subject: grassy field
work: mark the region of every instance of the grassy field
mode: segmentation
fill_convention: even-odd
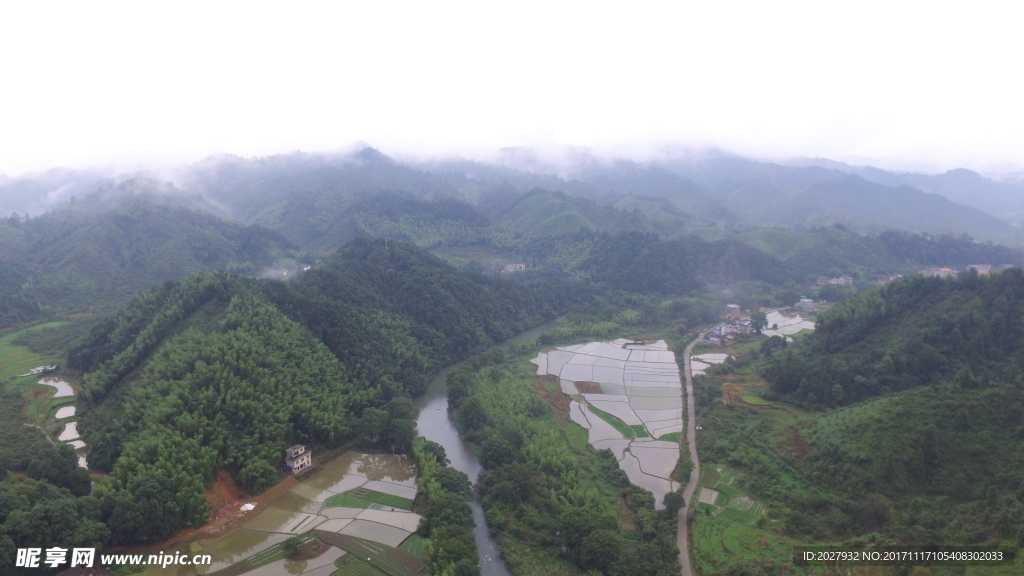
[[[41,354],[32,351],[26,346],[13,344],[13,341],[25,332],[50,327],[60,327],[69,323],[56,321],[42,324],[16,332],[12,332],[0,337],[0,379],[8,381],[17,380],[29,381],[29,377],[16,378],[20,375],[25,374],[33,368],[54,363],[60,361],[60,356]]]
[[[563,430],[570,446],[576,451],[586,450],[588,444],[588,430],[574,423],[572,423]]]
[[[19,376],[36,367],[52,364],[61,360],[59,356],[36,353],[26,346],[14,344],[13,341],[26,332],[48,327],[62,327],[68,322],[52,322],[13,332],[9,332],[0,337],[0,378],[2,399],[0,409],[0,464],[8,469],[18,470],[22,462],[49,444],[41,432],[24,424],[28,423],[43,427],[55,438],[62,428],[52,417],[60,406],[71,404],[76,400],[72,397],[53,399],[53,388],[36,384],[41,375]]]
[[[772,402],[766,400],[761,397],[754,394],[745,390],[740,393],[740,398],[744,403],[756,406],[771,406]]]

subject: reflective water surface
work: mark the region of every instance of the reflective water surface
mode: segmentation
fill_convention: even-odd
[[[462,441],[449,415],[446,380],[447,374],[459,364],[444,369],[433,381],[426,393],[416,400],[421,409],[417,422],[418,434],[443,446],[453,468],[465,472],[474,485],[482,468],[477,459],[467,444]],[[474,532],[481,563],[482,576],[510,576],[510,572],[501,558],[495,539],[489,534],[478,494],[471,504],[476,525]],[[557,323],[553,321],[515,336],[498,347],[506,348],[533,340],[546,331],[554,327]]]

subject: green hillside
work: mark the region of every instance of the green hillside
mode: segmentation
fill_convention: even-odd
[[[837,490],[858,493],[872,492],[906,504],[918,496],[947,500],[949,509],[971,501],[984,501],[1004,494],[1013,495],[1015,488],[1024,485],[1024,390],[1017,386],[996,384],[982,389],[967,389],[951,386],[918,388],[863,402],[845,409],[826,414],[800,432],[812,451],[806,462],[813,474]],[[1017,513],[1024,512],[1016,503]]]
[[[850,274],[861,280],[898,272],[906,274],[915,273],[923,266],[936,266],[962,268],[972,264],[1017,265],[1024,264],[1024,254],[1009,247],[977,242],[964,235],[959,236],[918,234],[891,230],[872,235],[860,235],[841,225],[835,225],[798,232],[783,228],[759,228],[740,234],[739,239],[784,261],[788,270],[797,280],[813,280],[816,276]]]
[[[695,519],[696,562],[725,571],[756,563],[764,573],[780,573],[787,561],[729,542],[728,530],[741,528],[752,537],[771,541],[775,534],[807,543],[857,545],[1019,545],[1024,539],[1024,369],[1024,300],[1024,274],[1017,268],[989,275],[965,274],[955,279],[908,277],[849,298],[817,317],[817,329],[787,345],[779,337],[733,346],[736,361],[715,367],[695,382],[698,417],[704,428],[696,437],[703,467],[723,465],[743,472],[741,488],[764,505],[767,517],[738,526],[719,517]],[[713,554],[723,547],[743,552],[732,559]],[[936,574],[959,573],[935,569]]]
[[[464,274],[410,245],[364,241],[351,244],[324,263],[291,282],[259,281],[228,274],[205,274],[163,284],[136,297],[127,307],[98,326],[84,344],[70,351],[67,364],[83,373],[81,431],[90,448],[90,466],[111,471],[112,480],[100,491],[125,506],[143,486],[158,486],[172,501],[163,511],[168,527],[204,523],[208,510],[203,494],[218,468],[227,468],[248,491],[258,492],[277,479],[282,449],[297,441],[330,448],[358,438],[407,447],[413,433],[407,397],[422,391],[433,374],[443,366],[554,315],[569,297],[555,286],[531,288]],[[114,544],[134,541],[129,530],[112,528]],[[118,520],[113,510],[105,519]]]
[[[599,205],[591,201],[572,197],[560,192],[552,192],[540,189],[534,189],[518,198],[500,217],[499,223],[528,237],[555,236],[573,233],[583,230],[609,232],[618,232],[641,231],[647,229],[647,221],[638,214]]]
[[[882,286],[837,305],[818,319],[816,331],[798,345],[775,353],[760,369],[776,396],[807,406],[831,406],[848,404],[894,391],[949,382],[965,388],[981,388],[994,381],[1012,383],[1022,380],[1024,351],[1024,273],[1017,267],[1004,272],[980,276],[972,272],[955,279],[914,276]]]
[[[931,545],[972,545],[1019,544],[1024,537],[1020,528],[1024,520],[1024,427],[1024,391],[1018,386],[995,383],[984,389],[965,389],[954,386],[922,387],[895,393],[825,412],[806,412],[768,401],[759,405],[711,400],[699,409],[698,418],[706,427],[697,439],[703,467],[723,464],[744,472],[743,490],[764,503],[767,516],[744,528],[762,538],[774,538],[776,534],[808,543]],[[722,567],[743,563],[743,558],[704,558]],[[709,542],[698,542],[698,557],[714,547],[716,536],[707,535]],[[698,383],[698,403],[704,387],[716,385],[707,380]],[[776,557],[767,559],[777,570],[786,559]],[[696,525],[712,521],[699,516]]]
[[[779,285],[787,280],[782,262],[765,253],[735,241],[708,242],[695,237],[665,241],[652,234],[623,234],[618,236],[600,235],[592,240],[592,248],[584,266],[590,269],[593,278],[614,288],[646,293],[682,294],[699,289],[706,283],[732,283],[747,280],[757,280]]]
[[[294,248],[277,234],[257,227],[245,227],[226,222],[211,214],[141,198],[128,198],[112,203],[98,197],[27,221],[8,219],[0,222],[0,257],[10,261],[0,273],[0,288],[5,296],[0,305],[0,327],[9,326],[48,313],[85,312],[107,313],[126,302],[136,293],[164,280],[180,278],[196,272],[223,270],[253,275]]]

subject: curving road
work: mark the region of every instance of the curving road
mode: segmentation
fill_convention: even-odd
[[[688,520],[692,498],[699,481],[699,461],[696,448],[695,411],[694,396],[691,369],[691,352],[693,347],[703,339],[705,333],[701,332],[685,349],[684,356],[686,395],[687,401],[686,436],[689,446],[690,459],[693,463],[693,467],[690,477],[683,494],[685,504],[679,513],[679,523],[677,544],[680,551],[679,560],[682,567],[682,576],[692,576],[692,569],[689,554],[688,529],[689,529]]]

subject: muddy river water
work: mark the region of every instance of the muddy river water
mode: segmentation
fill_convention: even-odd
[[[474,485],[482,468],[476,456],[460,437],[449,414],[446,379],[449,372],[459,364],[456,364],[445,369],[436,376],[425,394],[416,401],[421,410],[417,422],[418,434],[443,446],[453,468],[466,473]],[[496,541],[488,532],[478,494],[471,504],[476,525],[474,532],[480,560],[482,576],[510,576],[510,572],[501,558]],[[552,321],[516,336],[497,347],[506,348],[533,340],[546,331],[556,326],[556,322]]]

